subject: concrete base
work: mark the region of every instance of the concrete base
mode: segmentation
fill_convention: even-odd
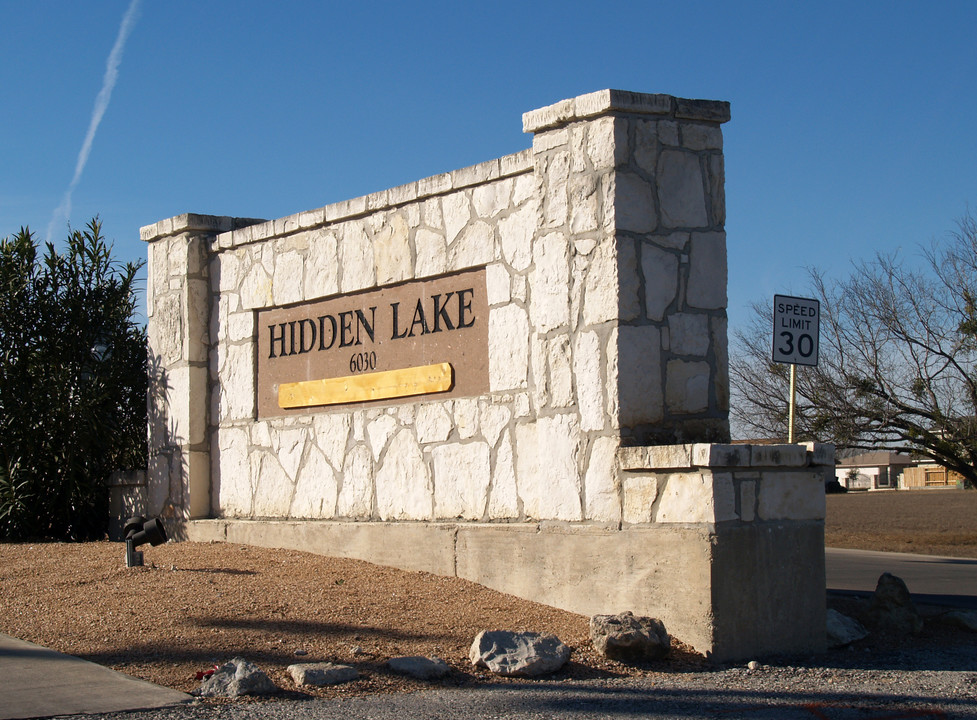
[[[641,526],[618,530],[589,525],[404,523],[221,519],[191,521],[186,528],[186,538],[195,541],[223,541],[267,547],[295,549],[332,556],[353,558],[404,569],[460,577],[506,593],[585,615],[630,611],[662,619],[670,634],[716,661],[751,658],[774,654],[825,650],[825,584],[822,522],[719,526]]]

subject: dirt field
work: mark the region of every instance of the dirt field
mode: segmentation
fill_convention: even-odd
[[[556,679],[673,673],[704,666],[704,659],[680,645],[671,659],[639,669],[603,660],[590,647],[587,618],[498,593],[462,580],[301,553],[222,544],[171,543],[154,548],[145,546],[146,568],[124,568],[124,544],[107,542],[79,544],[0,544],[0,632],[107,665],[128,674],[185,691],[199,686],[194,674],[239,654],[264,667],[280,687],[296,692],[284,668],[295,662],[330,661],[356,665],[362,679],[316,693],[327,696],[396,692],[422,686],[388,672],[385,660],[398,655],[438,655],[453,667],[446,684],[475,684],[498,679],[472,667],[466,656],[474,636],[482,629],[532,630],[557,634],[572,650],[571,663]],[[828,545],[977,557],[977,492],[949,491],[857,493],[828,496],[826,530]]]
[[[849,548],[977,558],[977,491],[948,489],[933,490],[854,492],[828,495],[825,526],[826,546]]]
[[[632,668],[600,658],[589,641],[588,618],[509,596],[459,579],[378,567],[367,563],[293,552],[224,544],[170,543],[155,548],[144,545],[146,568],[124,568],[124,544],[103,542],[78,544],[0,544],[0,632],[99,663],[132,675],[187,692],[200,686],[194,675],[239,654],[264,668],[280,688],[295,689],[285,667],[293,663],[326,661],[355,665],[364,678],[315,693],[324,696],[394,692],[423,686],[387,671],[385,661],[400,655],[440,656],[454,669],[447,683],[464,684],[499,680],[470,664],[467,653],[478,631],[489,629],[528,630],[555,634],[572,649],[571,662],[559,677],[576,678],[651,674],[703,665],[704,659],[679,645],[670,660],[644,668]]]

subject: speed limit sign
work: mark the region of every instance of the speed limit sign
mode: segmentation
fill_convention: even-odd
[[[773,346],[772,361],[782,363],[813,366],[818,365],[819,321],[819,300],[780,295],[774,295],[773,330]]]

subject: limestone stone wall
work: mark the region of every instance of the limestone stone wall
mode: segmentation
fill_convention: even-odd
[[[721,123],[728,119],[728,104],[604,90],[529,113],[522,120],[534,139],[531,150],[356,199],[268,222],[184,215],[142,229],[150,248],[150,336],[154,361],[165,376],[152,429],[150,511],[179,518],[214,516],[381,520],[561,520],[620,524],[624,502],[616,449],[623,444],[727,440],[726,271]],[[435,397],[379,408],[313,409],[305,415],[257,421],[255,402],[255,311],[472,269],[485,268],[487,280],[489,394],[441,401]]]

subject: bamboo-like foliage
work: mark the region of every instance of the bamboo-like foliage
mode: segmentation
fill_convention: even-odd
[[[897,254],[875,256],[874,260],[857,264],[846,279],[832,284],[822,273],[811,271],[811,291],[821,304],[820,360],[817,367],[798,367],[795,432],[800,439],[834,443],[841,448],[903,451],[919,454],[961,474],[971,486],[977,482],[977,225],[968,215],[948,240],[930,245],[913,264]],[[772,308],[755,303],[751,325],[734,334],[730,364],[733,422],[741,436],[786,437],[789,366],[771,362]]]
[[[42,256],[33,234],[26,228],[0,242],[0,539],[51,538],[79,540],[103,537],[108,524],[108,477],[113,471],[146,466],[146,330],[134,323],[136,304],[134,281],[139,265],[114,262],[97,217],[81,231],[70,231],[64,253],[48,243]]]

